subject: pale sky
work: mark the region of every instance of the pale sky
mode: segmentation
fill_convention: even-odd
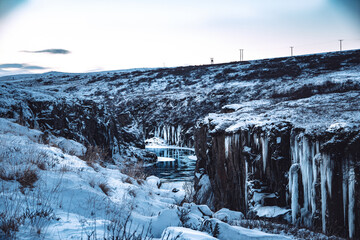
[[[343,50],[360,49],[360,1],[356,0],[193,0],[172,1],[158,0],[135,0],[131,1],[117,0],[0,0],[0,75],[27,72],[46,72],[50,71],[81,72],[139,68],[168,67],[188,65],[209,64],[212,56],[216,63],[235,61],[239,60],[239,48],[244,49],[244,60],[286,56],[290,54],[290,46],[294,46],[295,55],[339,50],[339,39],[343,39]]]

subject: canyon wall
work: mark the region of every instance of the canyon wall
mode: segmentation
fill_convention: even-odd
[[[304,129],[297,128],[288,122],[279,122],[262,126],[247,125],[234,132],[214,131],[214,126],[203,122],[198,124],[195,134],[198,162],[196,171],[206,173],[210,179],[211,189],[214,195],[213,205],[217,210],[224,207],[247,213],[249,209],[248,182],[252,180],[259,180],[268,187],[268,192],[276,193],[277,199],[271,204],[291,208],[291,220],[293,224],[306,227],[326,233],[349,237],[354,239],[360,237],[360,136],[359,127],[351,129],[340,128],[311,134]],[[199,182],[200,178],[195,181]]]
[[[193,135],[195,122],[210,113],[219,111],[224,105],[253,100],[270,99],[299,98],[332,92],[360,91],[360,83],[353,80],[352,75],[357,74],[360,64],[360,50],[354,50],[292,57],[257,60],[208,65],[166,68],[111,71],[94,73],[67,73],[51,72],[43,74],[20,75],[0,77],[0,117],[17,118],[21,113],[21,108],[30,113],[26,122],[33,122],[32,127],[51,132],[89,144],[101,144],[110,153],[120,145],[128,147],[143,147],[145,139],[156,136],[164,138],[168,144],[191,147],[195,144]],[[344,75],[343,80],[336,79],[340,75]]]

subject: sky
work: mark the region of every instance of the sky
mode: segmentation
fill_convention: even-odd
[[[132,1],[112,0],[0,0],[0,75],[24,73],[37,73],[53,71],[70,72],[85,72],[139,68],[149,68],[209,64],[212,57],[215,63],[239,61],[239,49],[244,49],[244,60],[248,60],[286,56],[290,55],[290,46],[294,46],[294,54],[298,55],[339,50],[339,39],[343,39],[343,50],[360,49],[360,1],[356,0],[187,0],[177,1],[155,0],[138,0]]]

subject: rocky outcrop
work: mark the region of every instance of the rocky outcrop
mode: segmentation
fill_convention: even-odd
[[[304,226],[322,232],[355,239],[360,237],[360,124],[348,125],[334,124],[326,129],[310,126],[311,130],[299,127],[297,121],[292,122],[277,120],[268,121],[264,120],[256,123],[246,123],[242,118],[226,122],[226,114],[211,115],[203,121],[198,123],[195,133],[196,149],[198,160],[196,172],[200,172],[209,176],[213,198],[212,204],[216,210],[224,207],[247,213],[251,207],[247,184],[251,180],[258,180],[267,187],[266,192],[275,193],[276,198],[269,204],[291,208],[291,222],[296,225]],[[199,192],[200,173],[195,181],[195,187]],[[245,114],[242,110],[238,110],[238,115]],[[204,200],[197,198],[199,204]],[[344,115],[347,109],[343,109]],[[304,113],[305,118],[309,115]]]
[[[128,152],[129,147],[144,148],[143,138],[136,129],[133,129],[133,121],[128,115],[120,114],[111,111],[104,105],[99,105],[94,102],[89,100],[67,101],[54,101],[26,100],[20,104],[13,106],[10,118],[16,118],[19,123],[26,126],[69,139],[73,139],[84,144],[85,146],[90,147],[96,146],[102,149],[105,160],[112,162],[117,160],[120,155],[130,155],[138,159],[143,159],[147,161],[149,157],[153,159],[155,157],[149,155],[150,153],[136,151]],[[145,156],[143,158],[138,156]]]
[[[52,72],[38,75],[23,75],[0,78],[0,116],[6,117],[21,106],[25,109],[28,104],[37,114],[41,110],[52,112],[48,109],[48,105],[56,105],[54,118],[60,118],[59,132],[63,135],[72,134],[64,132],[67,127],[62,131],[60,125],[66,126],[66,118],[73,118],[71,114],[87,115],[88,118],[100,117],[104,120],[98,123],[96,119],[78,123],[78,127],[84,127],[90,131],[85,138],[91,142],[101,141],[107,144],[116,144],[112,135],[117,139],[123,137],[125,142],[135,141],[137,146],[143,145],[143,139],[155,136],[164,137],[169,144],[194,147],[193,129],[197,120],[204,118],[207,114],[219,111],[224,105],[253,100],[270,99],[299,99],[315,95],[337,92],[356,91],[360,90],[360,84],[352,79],[352,75],[357,74],[360,64],[359,60],[360,50],[348,51],[301,56],[198,66],[105,72],[76,74]],[[88,134],[93,134],[95,129],[100,129],[112,132],[109,136],[104,136],[100,131],[97,137],[91,140]],[[340,81],[335,78],[341,74],[346,80]],[[49,121],[48,126],[44,125],[51,132],[53,127]],[[132,131],[138,140],[131,136]],[[72,112],[73,107],[80,109]],[[36,106],[28,102],[37,102]],[[110,150],[117,147],[109,146]],[[83,104],[88,107],[81,108]]]
[[[136,158],[148,155],[137,152],[137,148],[143,148],[145,138],[156,136],[164,138],[168,143],[183,146],[195,146],[198,159],[195,198],[216,208],[225,207],[246,212],[249,210],[247,188],[248,179],[260,179],[277,197],[273,199],[277,205],[292,207],[292,223],[306,225],[330,233],[334,231],[347,236],[358,236],[359,208],[357,135],[360,116],[360,60],[360,50],[322,54],[211,65],[141,70],[77,74],[49,73],[38,75],[23,75],[0,78],[0,117],[16,119],[19,123],[57,135],[76,140],[87,145],[101,146],[112,158],[122,160],[130,155]],[[222,114],[211,114],[195,129],[196,140],[193,136],[195,121],[221,109]],[[327,131],[335,122],[338,126],[339,132]]]

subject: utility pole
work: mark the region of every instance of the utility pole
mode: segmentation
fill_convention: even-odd
[[[211,64],[214,64],[214,58],[210,58],[211,62]]]
[[[240,53],[240,61],[243,61],[243,50],[245,49],[239,49]]]
[[[340,39],[339,41],[340,47],[340,51],[342,51],[342,43],[343,39]]]
[[[293,51],[294,47],[292,46],[290,46],[291,52],[291,56],[293,56]]]

